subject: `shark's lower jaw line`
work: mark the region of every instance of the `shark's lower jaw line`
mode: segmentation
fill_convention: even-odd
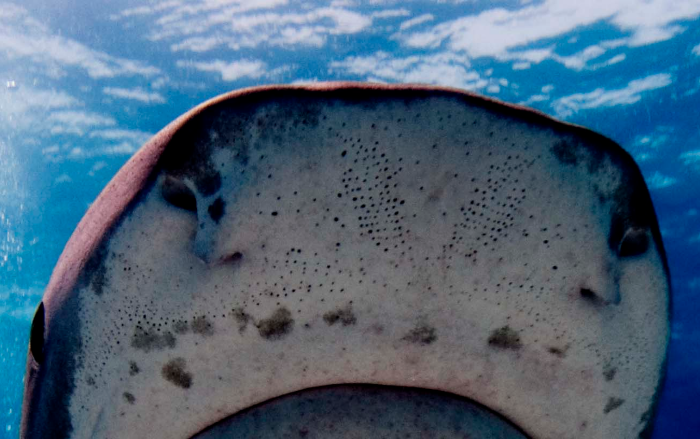
[[[434,437],[449,439],[477,438],[524,439],[529,437],[511,422],[492,410],[472,400],[444,392],[416,388],[359,384],[346,384],[307,389],[275,398],[233,414],[196,434],[189,439],[264,438],[360,438],[379,437],[388,439]]]

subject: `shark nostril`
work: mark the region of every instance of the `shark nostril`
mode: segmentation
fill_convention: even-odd
[[[242,260],[243,256],[241,252],[236,251],[232,253],[226,254],[219,258],[217,261],[218,264],[236,264],[240,262]]]
[[[630,228],[624,234],[618,248],[618,255],[621,257],[626,257],[637,256],[645,253],[648,248],[649,241],[646,229],[636,228]]]
[[[188,211],[195,212],[197,211],[197,204],[194,192],[180,179],[168,175],[163,181],[161,187],[161,192],[164,199],[170,204],[174,206]]]

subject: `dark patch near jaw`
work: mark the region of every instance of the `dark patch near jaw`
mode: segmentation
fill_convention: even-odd
[[[138,374],[140,371],[140,369],[136,362],[132,361],[130,361],[129,364],[129,372],[130,376],[134,376]]]
[[[225,212],[225,203],[221,197],[218,197],[208,208],[208,212],[211,218],[217,223],[221,219]]]
[[[124,392],[123,395],[123,396],[127,403],[131,404],[132,405],[135,403],[136,399],[134,395],[128,392]]]
[[[606,414],[620,407],[625,401],[624,399],[614,397],[610,397],[603,410],[604,413]]]
[[[357,320],[354,314],[350,305],[344,308],[340,308],[326,313],[323,316],[324,321],[330,326],[334,325],[335,323],[340,322],[344,326],[355,325]]]
[[[167,331],[161,334],[154,331],[146,331],[139,327],[137,327],[132,337],[131,346],[137,349],[147,352],[154,350],[161,350],[167,348],[175,348],[176,340],[171,332]]]
[[[280,339],[291,332],[293,328],[294,322],[288,309],[282,307],[278,309],[267,319],[260,320],[256,325],[262,337],[269,340],[276,340]]]
[[[192,331],[197,334],[207,337],[213,335],[214,331],[213,324],[204,316],[198,316],[193,318],[191,325]]]
[[[517,350],[523,347],[519,334],[508,326],[505,326],[493,331],[488,339],[488,344],[497,348]]]
[[[168,381],[175,385],[184,389],[191,388],[193,375],[185,370],[186,364],[184,358],[178,357],[165,364],[162,369],[162,376]]]
[[[417,344],[426,345],[430,344],[437,340],[436,329],[433,327],[426,325],[420,325],[408,332],[408,334],[403,337],[402,340],[407,341],[411,343]]]

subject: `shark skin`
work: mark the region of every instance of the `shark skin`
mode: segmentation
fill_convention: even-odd
[[[379,386],[394,396],[424,389],[449,395],[429,401],[471,401],[532,439],[651,437],[655,409],[664,379],[671,303],[668,268],[654,209],[642,175],[631,157],[610,139],[527,108],[510,105],[456,89],[416,85],[386,85],[343,82],[296,86],[266,86],[235,91],[204,103],[172,122],[141,148],[116,175],[86,213],[60,257],[31,327],[20,438],[189,438],[225,424],[235,425],[238,414],[271,400],[306,391],[321,401],[336,392],[351,401]]]

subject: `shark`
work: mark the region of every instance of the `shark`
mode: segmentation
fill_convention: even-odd
[[[456,89],[423,85],[339,82],[255,87],[234,91],[203,103],[164,127],[125,164],[92,204],[65,247],[33,319],[29,342],[20,438],[50,438],[443,437],[518,438],[649,438],[664,378],[671,306],[669,271],[653,204],[641,173],[631,156],[612,140],[585,128],[559,121],[539,112]]]

